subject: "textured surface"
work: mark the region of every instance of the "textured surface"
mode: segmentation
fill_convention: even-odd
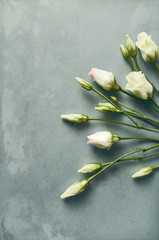
[[[74,198],[63,201],[59,198],[61,194],[71,183],[84,178],[75,171],[88,162],[102,162],[112,160],[129,150],[139,148],[139,142],[133,141],[118,143],[111,148],[109,152],[98,150],[86,144],[86,136],[90,134],[104,129],[105,124],[93,122],[79,126],[70,125],[60,120],[60,115],[66,113],[81,112],[93,117],[103,115],[92,110],[102,98],[84,90],[73,80],[76,75],[91,81],[87,74],[91,67],[96,67],[112,71],[123,88],[126,83],[125,76],[131,70],[122,57],[119,48],[119,44],[125,41],[123,36],[128,32],[135,42],[137,34],[142,31],[149,32],[159,46],[158,16],[159,6],[159,1],[93,0],[64,0],[0,0],[0,86],[1,102],[0,189],[0,240],[79,240],[83,239],[92,240],[132,240],[136,239],[145,240],[157,240],[159,235],[158,221],[159,223],[158,191],[159,173],[138,181],[133,181],[130,176],[141,167],[150,164],[143,161],[121,164],[112,168],[94,181],[85,192]],[[158,86],[158,76],[152,65],[144,63],[139,56],[141,67],[150,79]],[[114,125],[106,125],[114,134],[125,135],[142,135],[137,131]],[[137,106],[148,114],[149,112],[136,102],[124,96],[119,98],[135,107]],[[154,158],[151,164],[156,164],[158,160]],[[149,144],[140,142],[141,146],[148,146]],[[158,117],[153,111],[150,116]],[[157,136],[154,134],[146,133],[152,136]]]

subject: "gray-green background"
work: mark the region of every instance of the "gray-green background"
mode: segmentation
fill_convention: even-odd
[[[137,34],[144,31],[152,35],[155,41],[159,46],[159,21],[158,17],[159,7],[158,0],[149,1],[101,0],[0,0],[0,83],[1,107],[0,182],[0,240],[106,240],[132,240],[136,239],[145,240],[157,240],[159,236],[159,195],[158,188],[159,176],[157,172],[151,176],[137,181],[131,180],[131,175],[141,167],[157,164],[157,159],[147,160],[130,163],[122,163],[106,172],[95,180],[91,184],[85,192],[71,199],[61,200],[60,195],[72,183],[85,177],[76,172],[84,163],[110,161],[131,150],[137,149],[141,146],[148,146],[153,143],[131,141],[114,144],[109,152],[102,150],[96,149],[86,144],[86,136],[98,131],[104,130],[105,125],[112,133],[124,136],[145,136],[158,137],[150,132],[141,132],[116,125],[93,122],[77,126],[66,123],[59,119],[61,114],[77,112],[87,114],[92,117],[104,116],[92,110],[102,98],[92,93],[80,88],[74,78],[79,76],[91,81],[88,73],[92,66],[114,72],[118,82],[124,87],[126,83],[125,76],[130,72],[130,68],[120,53],[119,45],[125,42],[124,35],[128,32],[135,42]],[[144,63],[139,55],[140,65],[148,77],[158,86],[158,74],[152,65]],[[120,94],[116,94],[122,101],[143,111],[148,115],[157,119],[158,115],[129,98]],[[119,118],[124,121],[129,121],[125,118]],[[114,118],[109,113],[108,117]],[[116,114],[115,119],[120,117]]]

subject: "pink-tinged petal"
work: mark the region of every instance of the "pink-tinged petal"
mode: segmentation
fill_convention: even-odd
[[[95,68],[92,68],[89,73],[89,77],[90,76],[93,78],[95,74]]]

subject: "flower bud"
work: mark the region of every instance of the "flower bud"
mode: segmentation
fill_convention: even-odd
[[[137,37],[138,41],[136,43],[137,46],[140,50],[142,57],[143,58],[145,62],[156,62],[158,57],[159,50],[157,45],[155,43],[151,38],[151,36],[144,32],[141,33],[137,35],[139,36]]]
[[[141,72],[130,72],[126,77],[126,78],[128,82],[125,88],[125,89],[129,90],[135,95],[140,98],[145,99],[152,98],[153,94],[153,88],[151,84],[149,83],[145,77],[145,75]]]
[[[120,112],[122,111],[118,109],[111,104],[109,103],[99,103],[99,105],[98,103],[99,107],[95,107],[95,111],[96,110],[103,112]]]
[[[115,142],[119,141],[120,137],[116,135],[112,135],[109,131],[105,131],[101,132],[96,132],[96,133],[91,135],[87,137],[88,139],[87,144],[90,144],[99,148],[104,149],[109,149],[112,145]]]
[[[132,178],[138,178],[151,174],[153,172],[153,168],[150,166],[148,167],[143,168],[134,174],[133,173]]]
[[[130,57],[129,53],[127,49],[127,47],[126,49],[122,43],[120,46],[120,49],[124,57],[126,58]]]
[[[88,185],[89,183],[90,182],[86,179],[84,179],[84,180],[76,182],[73,184],[68,188],[66,190],[61,196],[61,199],[64,199],[78,194],[84,191]]]
[[[114,96],[111,96],[111,99],[116,102],[119,100]]]
[[[128,34],[125,35],[126,43],[126,47],[128,51],[130,56],[133,57],[135,57],[137,55],[137,51],[135,43],[134,43]]]
[[[89,73],[89,74],[97,84],[99,84],[102,88],[106,90],[110,90],[112,89],[117,90],[119,89],[119,85],[116,82],[114,74],[112,72],[108,72],[103,70],[101,70],[97,68],[92,68],[90,72]]]
[[[69,121],[75,123],[81,123],[89,121],[88,120],[88,116],[82,114],[76,113],[75,114],[71,114],[61,115],[61,119]]]
[[[84,165],[80,170],[79,168],[78,173],[91,173],[96,171],[100,169],[102,166],[100,163],[91,163]]]
[[[91,84],[85,80],[81,78],[78,77],[74,78],[78,81],[81,86],[87,90],[90,90],[88,91],[92,90],[93,87],[92,84]]]

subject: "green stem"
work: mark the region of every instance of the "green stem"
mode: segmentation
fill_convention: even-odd
[[[139,114],[139,115],[144,116],[143,114],[131,108],[126,106],[117,100],[116,102],[120,105],[130,110]]]
[[[129,56],[127,59],[132,70],[133,72],[134,70],[134,68],[131,60]]]
[[[132,139],[145,140],[155,141],[159,142],[159,139],[148,138],[142,137],[119,137],[120,140],[127,140]]]
[[[128,111],[126,111],[126,113],[131,115],[132,116],[145,120],[152,123],[156,125],[159,125],[159,122],[156,121],[145,116],[141,116]]]
[[[150,150],[154,148],[159,147],[159,144],[155,145],[152,146],[147,148],[143,148],[135,150],[123,155],[110,163],[110,164],[105,167],[101,170],[99,171],[95,174],[89,178],[88,177],[88,181],[91,181],[92,180],[108,168],[117,162],[121,159],[125,157],[134,153],[142,151],[144,152]]]
[[[153,166],[153,170],[159,168],[159,165],[158,165],[154,167]]]
[[[119,162],[122,162],[132,160],[136,160],[143,159],[151,157],[158,155],[159,155],[159,152],[155,153],[149,155],[143,156],[138,156],[130,158],[125,158],[120,160]],[[102,166],[106,166],[110,164],[111,163],[113,162],[108,162],[103,164],[102,165]]]
[[[140,126],[136,127],[138,126],[133,125],[118,121],[108,119],[94,118],[88,118],[88,120],[93,120],[102,121],[115,123],[120,124],[134,128],[145,130],[156,132],[159,132],[159,130],[149,128]]]
[[[134,95],[131,94],[120,87],[120,89],[119,90],[125,94],[132,97],[133,98],[143,103],[151,108],[156,111],[159,112],[159,110],[154,107],[143,100],[139,98]]]
[[[151,99],[155,106],[157,106],[159,109],[159,106],[156,101],[152,98]]]
[[[110,103],[116,108],[120,110],[122,110],[108,98],[96,89],[93,87],[92,86],[92,90],[102,97],[107,101]],[[135,120],[132,119],[129,115],[130,114],[127,114],[124,110],[123,112],[137,127],[138,125]]]
[[[137,56],[133,57],[136,67],[138,71],[142,71],[141,70],[138,64],[137,57],[135,57]]]
[[[155,66],[158,72],[159,72],[159,66],[156,60],[155,65]]]

